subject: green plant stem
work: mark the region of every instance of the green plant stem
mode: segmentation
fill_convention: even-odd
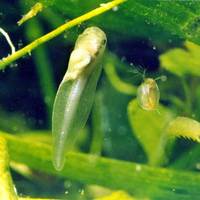
[[[105,158],[79,153],[68,153],[66,156],[66,164],[64,169],[60,172],[55,171],[52,165],[51,158],[52,149],[49,145],[45,145],[41,143],[34,143],[31,141],[24,141],[20,138],[1,132],[0,135],[6,138],[8,145],[9,153],[12,160],[26,164],[33,169],[45,172],[50,174],[68,178],[74,180],[87,184],[95,184],[115,189],[124,190],[137,197],[147,197],[156,200],[163,199],[163,195],[166,199],[175,200],[198,200],[200,195],[199,187],[200,179],[200,175],[197,173],[176,171],[162,168],[156,168],[129,162],[121,161]]]
[[[60,200],[58,199],[49,199],[45,198],[47,199],[41,198],[17,198],[20,200]]]
[[[170,165],[171,168],[180,169],[198,170],[197,169],[199,170],[200,164],[200,158],[199,154],[200,150],[200,146],[198,145],[196,145],[196,146],[182,154],[182,155]]]
[[[28,45],[21,49],[17,51],[13,54],[7,57],[2,59],[0,62],[0,70],[4,69],[5,67],[14,61],[18,59],[26,54],[31,52],[34,49],[40,45],[48,41],[64,32],[65,30],[69,29],[74,26],[79,24],[90,19],[107,11],[120,4],[125,2],[127,0],[113,0],[113,1],[106,3],[98,8],[95,9],[87,13],[68,22],[62,25],[54,30],[43,36],[37,39]]]
[[[185,102],[183,100],[176,96],[170,95],[169,95],[164,98],[168,100],[177,108],[182,109],[186,108],[185,107]]]
[[[9,169],[9,156],[8,154],[6,140],[3,138],[5,137],[0,137],[0,199],[3,200],[16,200],[18,199],[17,196],[12,180]]]
[[[192,105],[191,96],[190,89],[184,77],[182,78],[181,79],[185,95],[185,100],[186,108],[186,112],[189,114],[191,114],[192,110]]]
[[[104,134],[104,132],[102,130],[102,120],[100,120],[104,117],[101,115],[103,115],[101,106],[100,102],[102,97],[102,93],[100,92],[98,92],[95,97],[95,100],[92,112],[92,128],[93,132],[91,144],[90,149],[90,153],[96,155],[101,155],[103,142]]]
[[[53,103],[56,92],[52,68],[53,69],[47,53],[47,48],[44,46],[40,46],[42,47],[37,48],[35,52],[33,53],[33,57],[39,79],[41,91],[43,97],[43,101],[46,107],[47,118],[48,124],[50,127],[51,121],[51,119]],[[43,34],[43,31],[41,26],[38,20],[36,19],[32,19],[26,26],[26,35],[29,41],[33,40],[35,38],[33,37],[38,37]]]
[[[115,89],[120,92],[128,95],[135,96],[136,94],[137,88],[135,86],[125,82],[121,80],[117,73],[115,64],[118,65],[120,64],[116,57],[112,54],[111,53],[107,53],[107,57],[106,57],[104,66],[104,70],[110,82]]]

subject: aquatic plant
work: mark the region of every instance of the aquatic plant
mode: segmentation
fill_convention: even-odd
[[[49,199],[123,199],[143,199],[198,200],[200,194],[199,189],[200,175],[196,171],[200,169],[199,164],[200,95],[199,78],[200,73],[199,66],[200,39],[199,18],[200,4],[196,2],[145,1],[137,0],[90,1],[82,0],[71,1],[55,0],[22,0],[16,3],[19,9],[16,14],[19,21],[5,24],[11,15],[9,2],[1,2],[5,17],[1,19],[2,24],[0,29],[12,49],[11,55],[6,42],[0,52],[1,56],[0,67],[2,80],[0,86],[0,119],[0,199],[33,199],[37,197]],[[92,30],[87,27],[105,32],[101,38],[102,45],[97,52],[104,51],[106,36],[109,44],[102,60],[103,72],[100,76],[101,68],[90,64],[98,60],[98,54],[90,55],[83,44],[79,46],[80,38],[72,51],[75,41],[84,30]],[[55,147],[54,161],[55,165],[60,171],[56,171],[52,163],[53,148],[51,133],[51,123],[53,123],[53,135],[58,135]],[[68,134],[77,135],[76,142],[72,145],[72,140],[62,141],[61,129]],[[85,84],[78,84],[82,77],[88,79],[88,73],[93,79]],[[23,39],[24,36],[30,43],[26,45],[19,43],[16,38]],[[78,92],[73,99],[67,91],[73,91],[78,85]],[[151,88],[152,81],[154,86],[150,93],[146,93],[141,89],[141,85],[146,88]],[[162,76],[168,76],[166,81],[155,82],[156,78]],[[148,51],[146,54],[137,47],[138,43]],[[142,67],[145,72],[145,77],[137,70]],[[73,125],[68,129],[64,126],[67,121]],[[91,74],[86,70],[88,66],[95,73]],[[66,70],[66,60],[70,55],[69,64]],[[21,192],[25,196],[31,196],[31,198],[21,197]],[[70,150],[65,153],[64,148],[69,148],[70,143]],[[147,55],[156,60],[152,62]],[[59,88],[56,95],[56,87],[60,84]],[[136,101],[139,94],[140,104]],[[89,114],[88,123],[84,126]],[[26,92],[20,92],[24,87]],[[18,110],[19,105],[23,105],[21,109]],[[29,185],[25,187],[24,182]]]

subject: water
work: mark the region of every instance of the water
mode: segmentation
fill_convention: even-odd
[[[121,5],[116,5],[109,11],[83,23],[79,22],[76,26],[36,48],[27,51],[26,55],[9,64],[5,69],[0,68],[0,131],[7,140],[12,169],[12,179],[19,196],[35,198],[43,198],[76,200],[103,200],[107,198],[121,200],[133,199],[164,200],[190,199],[199,200],[199,177],[200,162],[199,158],[200,106],[199,68],[200,42],[199,19],[200,4],[196,1],[134,1],[129,0]],[[84,121],[88,118],[86,125],[77,134],[76,140],[65,157],[65,164],[63,170],[58,172],[53,168],[52,159],[52,137],[51,130],[53,103],[57,89],[67,69],[69,58],[78,36],[89,26],[97,26],[105,32],[108,41],[104,58],[98,65],[103,65],[103,71],[99,78],[92,109],[89,116],[82,115],[92,101],[92,92],[87,90],[86,98],[81,99],[81,113],[76,113],[73,122],[74,126],[80,126],[76,120]],[[18,50],[24,48],[31,42],[76,17],[99,6],[103,9],[109,5],[99,0],[89,1],[74,0],[70,1],[50,0],[41,1],[44,9],[19,27],[17,22],[37,1],[15,0],[11,2],[3,0],[0,3],[0,28],[6,31],[13,43],[10,47],[4,36],[0,35],[0,58],[4,58],[14,53],[13,46]],[[149,106],[157,105],[149,111],[143,109],[137,101],[138,87],[149,78],[156,82],[160,96],[155,102],[155,92],[149,84],[140,96],[141,101]],[[62,116],[65,110],[63,109],[58,116]],[[95,62],[96,55],[91,60]],[[58,120],[57,124],[65,122]],[[93,49],[91,43],[89,50]]]

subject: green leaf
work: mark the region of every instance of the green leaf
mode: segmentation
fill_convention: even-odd
[[[200,44],[200,33],[199,20],[200,4],[195,1],[181,2],[183,1],[165,1],[159,0],[155,1],[143,0],[129,0],[123,5],[118,7],[111,12],[105,14],[92,20],[91,23],[97,25],[101,27],[108,33],[110,33],[110,38],[117,37],[120,39],[123,35],[129,38],[134,36],[145,37],[152,39],[161,39],[166,38],[170,39],[176,37],[190,40],[196,43]],[[54,6],[56,7],[56,11],[58,11],[65,14],[67,18],[73,18],[82,14],[108,1],[97,0],[93,1],[83,0],[76,0],[72,1],[64,0],[40,0],[39,2],[43,3],[45,7]],[[31,6],[39,0],[26,0],[24,1]]]
[[[53,103],[56,91],[54,80],[53,69],[52,71],[53,67],[49,60],[49,56],[47,52],[47,48],[45,46],[41,46],[33,53],[33,57],[39,80],[41,91],[43,97],[43,101],[46,107],[46,110],[48,122],[49,126],[51,122],[51,118]],[[28,41],[31,41],[38,37],[39,37],[44,34],[42,33],[44,32],[40,23],[38,19],[33,19],[28,23],[27,23],[25,31],[26,37]]]
[[[193,141],[200,142],[200,123],[197,121],[193,119],[186,117],[178,117],[176,118],[170,122],[167,128],[167,131],[169,135],[179,137],[184,137],[188,139],[192,139]]]
[[[161,55],[160,58],[161,66],[172,73],[173,73],[179,76],[183,76],[189,74],[193,75],[200,76],[200,62],[199,58],[200,52],[200,46],[188,41],[187,40],[184,44],[185,48],[177,48],[170,50],[167,52]]]
[[[196,146],[185,152],[176,160],[169,166],[176,169],[194,170],[198,170],[199,172],[200,168],[200,156],[199,158],[200,146],[198,145],[196,145]]]
[[[94,127],[93,132],[100,132],[103,136],[104,141],[103,142],[103,151],[107,156],[119,159],[128,160],[141,161],[144,157],[142,153],[138,155],[138,151],[141,152],[137,141],[133,138],[131,134],[131,130],[126,113],[127,107],[128,102],[130,101],[130,97],[119,92],[114,88],[110,84],[109,80],[106,79],[102,84],[101,88],[99,88],[98,97],[99,95],[98,104],[94,106],[93,115],[93,123],[98,123],[99,126]],[[96,118],[94,116],[95,114]]]
[[[144,197],[156,200],[164,199],[177,200],[199,200],[199,194],[200,196],[199,187],[200,177],[199,173],[182,172],[161,168],[156,168],[129,162],[120,161],[116,160],[78,153],[68,153],[66,156],[66,165],[62,172],[55,171],[52,165],[51,160],[52,149],[51,149],[50,145],[29,141],[1,132],[0,135],[7,140],[8,150],[11,160],[25,164],[33,169],[62,177],[67,177],[73,180],[77,180],[80,182],[88,184],[95,184],[118,190],[124,190],[136,197]]]
[[[158,110],[156,111],[146,111],[140,108],[138,104],[137,100],[134,99],[129,103],[128,108],[128,113],[129,121],[130,123],[134,134],[142,146],[148,157],[149,163],[149,164],[153,165],[157,165],[161,164],[166,161],[166,155],[165,148],[167,144],[167,138],[165,130],[166,125],[167,125],[172,118],[173,116],[171,112],[166,108],[163,106],[159,105]]]
[[[0,164],[0,186],[1,184],[0,191],[0,199],[4,200],[3,199],[15,200],[19,199],[17,197],[16,191],[14,187],[9,169],[9,161],[10,163],[9,157],[7,145],[7,142],[4,137],[0,137],[0,159],[1,157]]]
[[[114,191],[116,192],[112,192],[111,194],[95,199],[96,200],[120,200],[118,199],[123,200],[135,200],[135,198],[133,198],[126,193],[127,192],[121,191]]]

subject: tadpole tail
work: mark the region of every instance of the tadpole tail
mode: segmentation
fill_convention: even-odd
[[[73,145],[78,132],[80,128],[76,122],[77,118],[76,120],[78,105],[80,104],[81,96],[86,84],[87,80],[83,78],[81,78],[77,80],[72,82],[73,81],[62,82],[58,90],[54,104],[52,121],[53,143],[53,164],[56,170],[60,171],[63,167],[65,162],[65,156],[66,152],[70,151]]]

